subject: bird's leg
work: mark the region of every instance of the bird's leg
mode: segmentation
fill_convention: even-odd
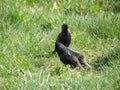
[[[76,63],[76,67],[79,67],[79,70],[84,68],[82,66],[81,64],[76,56],[75,56],[73,57],[72,57]]]
[[[76,67],[74,65],[70,65],[72,69]]]
[[[77,61],[77,64],[79,68],[79,70],[83,69],[83,68],[79,61]]]

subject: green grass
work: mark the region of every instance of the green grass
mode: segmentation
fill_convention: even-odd
[[[118,0],[75,0],[77,1],[69,0],[23,0],[0,0],[0,90],[119,90],[120,88],[120,44],[120,1]],[[72,41],[70,47],[71,48],[78,51],[83,54],[88,62],[93,68],[90,70],[85,70],[81,71],[73,70],[68,66],[66,67],[61,63],[57,54],[53,55],[51,54],[54,49],[54,43],[56,38],[58,34],[61,30],[61,24],[66,23],[71,25],[70,31],[72,35]]]

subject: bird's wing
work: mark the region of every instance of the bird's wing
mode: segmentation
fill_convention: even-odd
[[[83,59],[85,57],[77,51],[70,49],[69,49],[71,53],[77,57],[79,59]]]
[[[60,41],[62,37],[60,32],[57,37],[56,42],[60,42]]]
[[[76,62],[78,60],[76,56],[72,54],[69,50],[65,50],[67,51],[64,53],[64,55],[66,58],[68,60],[72,62]]]

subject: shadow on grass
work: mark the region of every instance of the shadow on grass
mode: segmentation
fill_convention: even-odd
[[[47,58],[56,57],[57,56],[57,52],[53,54],[52,51],[49,51],[49,52],[38,54],[33,54],[33,58],[36,59]]]
[[[120,79],[118,79],[113,85],[115,86],[115,90],[120,90]]]
[[[110,52],[110,53],[101,57],[98,57],[97,59],[93,64],[94,69],[100,71],[98,70],[102,70],[102,67],[105,66],[111,66],[113,64],[111,63],[119,59],[120,57],[119,53],[120,55],[120,50],[118,49],[117,48],[114,52]]]
[[[48,53],[50,54],[43,55],[37,54],[39,55],[34,55],[33,59],[34,58],[35,59],[34,62],[35,66],[39,68],[43,66],[52,66],[53,63],[54,66],[54,63],[55,65],[54,60],[57,56],[57,54]],[[52,61],[53,61],[54,62],[52,62]]]

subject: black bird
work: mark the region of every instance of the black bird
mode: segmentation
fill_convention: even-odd
[[[75,51],[72,50],[63,45],[62,43],[56,42],[56,50],[60,59],[62,62],[63,63],[66,65],[69,64],[72,68],[79,67],[79,69],[83,69],[82,64],[86,67],[91,68],[91,66],[84,60],[84,56]]]
[[[62,26],[62,30],[61,33],[58,34],[55,44],[57,42],[59,42],[66,46],[67,47],[70,45],[71,41],[71,35],[69,31],[68,30],[68,25],[67,24],[63,24]],[[56,46],[53,52],[54,54],[56,51]]]
[[[82,68],[82,67],[79,61],[76,56],[71,54],[68,48],[63,45],[62,43],[56,42],[56,50],[60,59],[61,60],[63,64],[68,65],[68,64],[73,68],[77,67]]]

